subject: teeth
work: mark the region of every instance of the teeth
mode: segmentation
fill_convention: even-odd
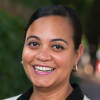
[[[45,70],[45,67],[43,67],[42,70]]]
[[[48,71],[49,72],[53,70],[53,68],[44,67],[36,66],[35,65],[35,70],[41,72]]]
[[[41,70],[42,70],[42,67],[37,67]]]

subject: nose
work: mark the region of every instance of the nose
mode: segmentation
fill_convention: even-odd
[[[37,59],[44,62],[46,61],[50,61],[52,58],[51,59],[51,55],[49,51],[50,50],[44,49],[42,49],[37,53],[36,58]]]

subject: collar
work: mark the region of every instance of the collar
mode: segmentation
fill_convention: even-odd
[[[82,92],[78,84],[74,83],[75,84],[71,84],[71,85],[74,89],[72,93],[65,99],[67,100],[83,100],[84,96],[82,93]],[[29,100],[30,97],[33,91],[33,87],[30,88],[17,99],[18,100]]]
[[[71,84],[71,85],[74,89],[72,93],[65,99],[68,100],[83,100],[84,96],[78,84],[74,83],[75,84]]]
[[[29,100],[30,97],[33,91],[33,87],[30,88],[17,99],[18,100]]]

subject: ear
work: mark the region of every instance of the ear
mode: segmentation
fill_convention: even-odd
[[[76,50],[75,58],[74,67],[80,59],[83,53],[83,46],[84,45],[80,44],[78,50]]]

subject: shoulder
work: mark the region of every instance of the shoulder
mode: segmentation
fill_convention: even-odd
[[[89,99],[88,99],[84,94],[84,99],[82,100],[91,100]]]
[[[21,94],[10,98],[4,99],[2,100],[16,100],[17,98],[21,96]]]
[[[73,91],[69,96],[68,98],[70,98],[70,100],[72,100],[73,99],[74,100],[75,99],[75,100],[91,100],[86,97],[86,95],[84,95],[79,85],[75,83],[74,84],[71,84],[72,87],[73,87],[74,90]],[[67,100],[67,99],[66,100]],[[68,99],[69,100],[69,99]]]

